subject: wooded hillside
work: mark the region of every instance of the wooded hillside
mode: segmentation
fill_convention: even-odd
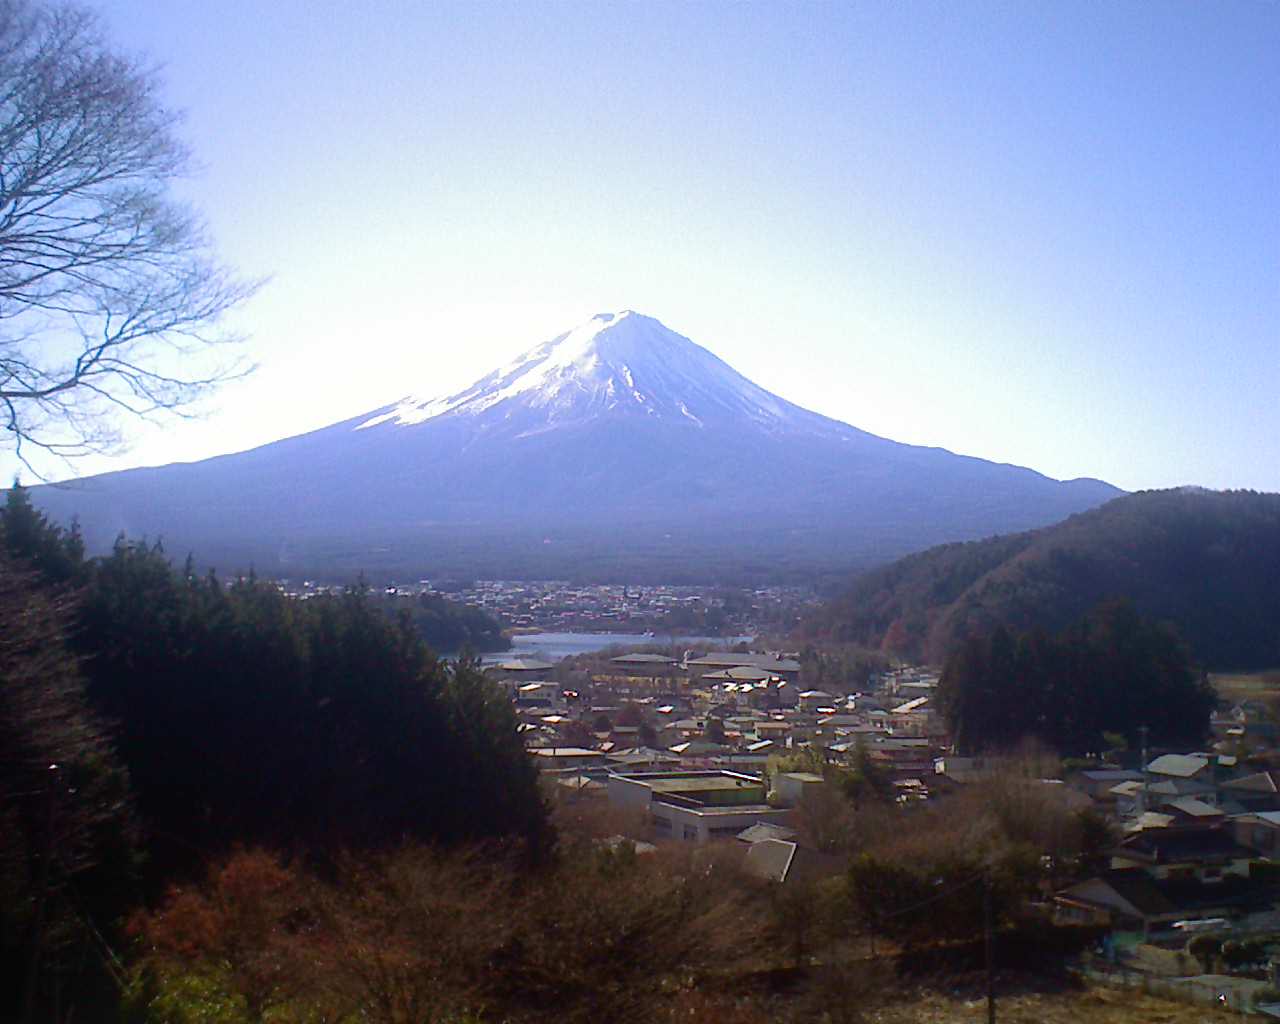
[[[411,615],[388,616],[359,586],[302,600],[252,577],[229,581],[172,566],[160,547],[119,541],[109,557],[86,560],[78,532],[48,522],[15,486],[0,509],[0,1020],[70,1019],[52,1010],[32,1016],[33,1007],[110,1006],[123,983],[116,949],[124,948],[123,914],[233,848],[259,844],[319,864],[395,848],[410,840],[443,845],[485,842],[519,850],[531,862],[547,855],[553,836],[510,702],[471,659],[442,662],[427,648]]]
[[[1041,530],[934,548],[858,577],[847,591],[814,614],[803,627],[808,637],[874,646],[913,659],[941,662],[966,636],[988,634],[1000,625],[1017,632],[1037,627],[1056,632],[1104,601],[1127,597],[1144,616],[1173,623],[1197,660],[1211,669],[1250,669],[1280,664],[1280,495],[1246,491],[1210,492],[1195,488],[1134,493]]]

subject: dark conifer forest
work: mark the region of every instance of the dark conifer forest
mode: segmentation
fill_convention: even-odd
[[[1127,601],[1105,604],[1055,636],[1038,629],[1015,635],[1001,626],[989,635],[969,637],[946,661],[937,696],[960,754],[1012,750],[1028,738],[1062,754],[1080,756],[1105,750],[1104,733],[1118,733],[1131,748],[1138,749],[1141,728],[1147,727],[1153,744],[1175,748],[1195,747],[1203,741],[1217,696],[1208,681],[1193,668],[1185,648],[1171,628],[1141,617]]]
[[[532,768],[516,733],[513,709],[471,661],[441,662],[429,650],[411,616],[389,617],[359,588],[300,601],[253,577],[228,581],[175,568],[160,547],[120,540],[109,557],[86,560],[76,531],[50,524],[15,487],[0,517],[3,541],[0,580],[0,912],[0,1019],[19,1014],[29,1000],[48,1001],[61,989],[83,993],[110,980],[114,931],[124,911],[235,847],[263,845],[321,866],[350,851],[388,850],[404,842],[503,842],[535,860],[548,849],[550,830]]]

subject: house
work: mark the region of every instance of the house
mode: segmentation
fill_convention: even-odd
[[[731,748],[700,738],[696,738],[673,745],[667,749],[669,753],[680,758],[681,764],[687,767],[693,764],[705,764],[712,758],[729,754]]]
[[[668,747],[702,735],[706,728],[706,719],[678,719],[674,721],[667,721],[660,726],[657,737],[661,745]]]
[[[729,717],[724,720],[724,725],[727,730],[735,731],[745,736],[755,735],[755,729],[760,712],[753,712],[749,714]]]
[[[1217,739],[1232,742],[1244,741],[1253,744],[1274,745],[1280,732],[1265,706],[1256,701],[1246,700],[1234,706],[1228,714],[1212,716],[1210,726],[1212,735]]]
[[[530,678],[554,669],[554,665],[548,662],[529,658],[514,658],[497,663],[493,668],[502,675]]]
[[[738,841],[750,844],[767,839],[792,840],[798,835],[795,829],[774,823],[761,822],[751,826],[744,830],[735,837]]]
[[[1055,894],[1055,916],[1061,923],[1083,923],[1109,926],[1115,931],[1140,933],[1145,940],[1155,933],[1172,933],[1175,923],[1210,918],[1235,918],[1267,905],[1272,893],[1248,879],[1239,877],[1216,885],[1208,885],[1192,880],[1155,879],[1139,867],[1107,871]]]
[[[1263,771],[1223,782],[1219,787],[1222,802],[1237,806],[1241,812],[1259,812],[1280,811],[1280,787],[1277,783],[1277,773],[1270,771]]]
[[[766,670],[749,665],[731,667],[723,672],[729,681],[740,683],[744,682],[753,683],[766,682],[774,677]]]
[[[738,771],[763,776],[767,768],[769,754],[762,751],[753,752],[747,751],[735,751],[710,755],[708,767]]]
[[[1145,787],[1145,801],[1147,807],[1158,808],[1172,801],[1184,798],[1194,798],[1210,804],[1217,804],[1219,797],[1218,788],[1208,779],[1166,777],[1160,781],[1151,783]]]
[[[531,681],[520,683],[515,692],[515,704],[520,708],[535,707],[544,707],[549,708],[563,706],[563,701],[560,687],[558,683],[547,681]]]
[[[934,774],[943,775],[958,783],[966,783],[984,778],[1003,769],[1009,762],[1004,758],[987,756],[965,757],[954,755],[933,758]]]
[[[787,736],[792,730],[792,723],[785,721],[769,720],[767,721],[756,721],[755,726],[755,734],[762,740],[769,739],[784,745]]]
[[[562,771],[568,769],[578,771],[590,767],[602,766],[607,763],[605,754],[601,751],[569,746],[534,748],[528,751],[538,769],[544,771]]]
[[[862,724],[862,717],[854,714],[837,713],[819,718],[816,724],[819,734],[824,738],[842,738],[857,729],[866,728]]]
[[[1146,939],[1154,932],[1170,931],[1179,922],[1219,917],[1232,919],[1268,912],[1277,896],[1273,886],[1252,874],[1250,864],[1253,852],[1239,843],[1231,830],[1221,826],[1175,826],[1145,828],[1129,833],[1111,853],[1110,868],[1095,877],[1055,894],[1056,917],[1067,922],[1104,924],[1120,931],[1140,932]]]
[[[1114,785],[1107,794],[1117,816],[1122,819],[1129,819],[1142,814],[1145,804],[1145,793],[1142,781],[1127,780]]]
[[[800,885],[840,875],[846,866],[842,859],[801,845],[794,841],[775,838],[766,838],[752,843],[748,849],[744,863],[746,870],[758,876],[783,885]]]
[[[1081,774],[1080,779],[1092,776],[1098,787],[1105,786],[1107,779],[1133,774],[1137,778],[1124,778],[1106,791],[1113,801],[1116,814],[1123,819],[1135,817],[1146,811],[1158,811],[1169,813],[1167,805],[1188,799],[1215,807],[1219,804],[1219,789],[1214,777],[1214,759],[1202,754],[1165,754],[1147,763],[1146,773],[1122,773],[1118,771],[1101,771]]]
[[[676,665],[675,659],[661,655],[649,653],[628,653],[610,659],[610,663],[627,669],[668,670]]]
[[[821,707],[828,707],[836,702],[836,698],[831,694],[823,690],[811,689],[799,693],[798,697],[799,707],[803,710],[813,711]]]
[[[1264,811],[1241,814],[1231,818],[1231,830],[1236,841],[1260,855],[1273,860],[1280,860],[1280,812],[1272,811]]]
[[[927,696],[919,696],[905,702],[889,710],[891,715],[898,716],[909,715],[915,712],[921,712],[928,704],[930,698]]]
[[[1163,829],[1171,827],[1176,823],[1174,815],[1150,811],[1144,811],[1125,824],[1125,832],[1135,832],[1147,829]]]
[[[594,797],[607,795],[607,787],[603,779],[594,777],[589,774],[572,774],[558,775],[555,780],[562,795],[568,797]]]
[[[867,744],[866,748],[876,760],[893,773],[895,778],[922,777],[933,773],[935,746],[927,737],[881,737]]]
[[[768,654],[717,652],[686,661],[687,668],[694,675],[701,678],[706,672],[743,667],[755,668],[793,684],[799,678],[800,666],[799,662],[791,658],[783,658]]]
[[[607,762],[620,770],[634,770],[639,768],[656,769],[677,769],[682,764],[678,756],[673,756],[668,752],[645,747],[636,747],[628,749],[621,749],[607,755]]]
[[[1172,817],[1174,824],[1194,824],[1215,825],[1220,824],[1226,819],[1223,811],[1218,807],[1192,797],[1181,797],[1161,804],[1160,809]]]
[[[1113,803],[1120,794],[1116,788],[1126,783],[1141,783],[1145,777],[1141,772],[1125,769],[1106,768],[1081,771],[1070,780],[1071,784],[1084,792],[1093,800],[1100,803]]]
[[[1147,765],[1147,772],[1157,781],[1164,779],[1193,779],[1203,782],[1212,782],[1212,765],[1209,757],[1199,754],[1166,754],[1156,758]]]
[[[652,772],[611,776],[608,781],[610,804],[622,808],[641,809],[647,813],[657,836],[700,843],[719,838],[732,838],[756,822],[787,823],[789,812],[773,808],[766,804],[764,782],[758,777],[730,771],[690,771]]]
[[[779,801],[788,806],[794,806],[800,804],[808,794],[820,791],[826,782],[822,775],[804,772],[786,772],[777,774],[772,780],[772,793]]]
[[[1156,880],[1172,879],[1176,880],[1195,879],[1202,882],[1217,882],[1228,876],[1249,877],[1253,852],[1239,844],[1230,830],[1223,828],[1187,828],[1172,827],[1164,829],[1146,829],[1125,837],[1111,852],[1111,868],[1116,869],[1139,867]]]

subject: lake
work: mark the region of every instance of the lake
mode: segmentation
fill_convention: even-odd
[[[686,648],[710,645],[729,646],[742,642],[751,642],[753,638],[746,636],[728,636],[720,637],[668,635],[646,636],[642,634],[609,632],[603,633],[544,632],[512,636],[513,647],[510,651],[489,653],[483,656],[484,663],[489,664],[514,658],[533,658],[553,662],[565,657],[598,651],[611,646],[637,646],[660,645],[664,648],[676,648],[675,655],[678,659]]]

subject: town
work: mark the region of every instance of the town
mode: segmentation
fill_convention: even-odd
[[[1046,872],[1028,906],[1054,924],[1085,926],[1097,940],[1072,963],[1079,976],[1105,985],[1132,986],[1184,1001],[1280,1016],[1274,952],[1280,949],[1280,763],[1274,708],[1265,700],[1223,698],[1209,725],[1210,745],[1197,751],[1116,750],[1070,763],[1016,751],[1006,756],[956,757],[937,703],[938,670],[904,665],[868,674],[865,684],[851,693],[808,685],[799,652],[689,651],[679,659],[642,650],[559,664],[516,657],[489,669],[515,705],[526,746],[554,803],[597,811],[603,821],[626,832],[604,838],[645,852],[665,843],[717,844],[738,849],[747,870],[784,887],[802,887],[849,871],[849,847],[831,839],[830,819],[841,802],[831,791],[854,771],[873,772],[882,789],[880,805],[906,824],[925,807],[941,814],[967,790],[1009,781],[1068,816],[1098,823],[1096,854]],[[896,827],[880,813],[866,816],[862,828]],[[1042,849],[1045,864],[1060,851]]]
[[[776,585],[753,588],[658,585],[580,584],[567,581],[475,580],[423,579],[407,583],[388,583],[383,589],[388,596],[411,597],[431,594],[491,614],[507,631],[526,632],[546,630],[652,632],[658,641],[674,633],[704,633],[710,636],[784,634],[793,628],[803,613],[820,603],[812,588]],[[345,584],[284,580],[278,581],[283,593],[298,597],[341,592]]]

